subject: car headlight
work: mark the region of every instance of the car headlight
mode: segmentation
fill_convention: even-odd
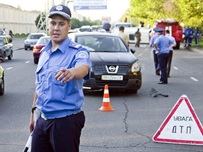
[[[141,67],[138,61],[136,62],[132,65],[131,70],[132,73],[137,72],[139,72],[141,69]]]
[[[28,42],[26,41],[23,42],[26,44],[28,44]]]

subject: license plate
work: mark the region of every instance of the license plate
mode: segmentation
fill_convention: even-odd
[[[123,80],[123,76],[121,75],[102,75],[101,79],[104,80],[118,80],[116,81],[120,80]]]

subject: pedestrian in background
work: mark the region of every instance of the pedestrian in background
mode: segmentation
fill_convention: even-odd
[[[42,115],[36,120],[36,126],[34,126],[33,113],[31,113],[30,124],[30,130],[32,133],[32,141],[31,152],[79,152],[79,148],[81,132],[85,122],[85,116],[81,108],[84,104],[84,96],[82,88],[84,79],[88,81],[90,74],[90,67],[91,65],[89,51],[84,48],[80,45],[70,40],[67,36],[68,32],[71,28],[71,14],[70,9],[66,6],[61,4],[52,7],[48,15],[49,21],[49,33],[51,40],[43,49],[41,53],[36,71],[36,82],[35,80],[36,87],[33,104],[33,110],[36,106]]]
[[[159,81],[158,84],[168,84],[168,83],[167,66],[169,54],[170,49],[170,45],[172,45],[172,43],[170,39],[165,36],[164,37],[163,31],[164,33],[164,29],[162,28],[160,28],[155,31],[157,31],[159,36],[154,43],[155,47],[158,52],[157,54],[158,56],[158,60],[159,66],[161,73],[160,83]]]
[[[199,44],[199,38],[200,32],[198,28],[199,27],[196,27],[195,34],[195,45],[198,46]]]
[[[170,49],[168,58],[167,69],[167,73],[168,77],[170,77],[170,73],[172,60],[173,56],[173,49],[176,45],[176,41],[174,37],[171,35],[169,30],[166,30],[165,34],[166,33],[165,37],[166,35],[167,39],[168,37],[169,39],[172,43],[170,46]]]
[[[13,35],[13,32],[10,30],[9,29],[9,34],[11,37],[12,39]]]
[[[185,42],[184,47],[187,47],[188,43],[188,31],[189,31],[188,27],[185,27],[184,32],[183,30],[184,38],[184,44]]]
[[[136,46],[139,47],[140,47],[141,35],[139,28],[138,28],[136,32],[135,31],[135,36],[137,40],[135,46],[136,48]]]
[[[128,47],[129,45],[129,40],[128,35],[124,33],[125,28],[123,27],[125,26],[120,26],[119,29],[119,34],[118,34],[125,42]]]
[[[155,41],[158,37],[159,36],[157,30],[156,32],[157,28],[152,29],[154,30],[155,34],[151,37],[150,42],[149,44],[152,49],[153,55],[154,60],[155,72],[156,75],[160,75],[160,71],[158,62],[158,58],[157,54],[158,52],[155,47],[154,44]]]
[[[189,27],[188,32],[188,46],[192,46],[192,43],[194,31],[193,31],[192,27]]]
[[[103,25],[103,29],[106,31],[104,32],[111,33],[110,28],[111,28],[111,24],[110,23],[106,23]]]

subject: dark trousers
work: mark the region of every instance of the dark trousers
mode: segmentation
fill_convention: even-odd
[[[195,38],[195,44],[198,45],[199,45],[199,37],[197,35]]]
[[[188,35],[185,35],[184,40],[185,46],[184,44],[185,48],[188,44]]]
[[[171,65],[172,61],[173,54],[173,50],[170,50],[168,57],[167,70],[167,75],[170,76]]]
[[[31,152],[79,152],[80,137],[82,129],[84,126],[85,120],[85,116],[83,110],[79,113],[75,114],[61,118],[58,118],[45,120],[41,117],[39,117],[36,123],[36,125],[34,129],[32,137],[32,141]]]
[[[194,36],[190,35],[188,37],[188,46],[191,46],[192,45],[192,41],[193,37]]]
[[[162,81],[166,83],[168,82],[167,68],[168,58],[169,54],[168,53],[164,53],[162,54],[158,54],[159,68],[160,66],[161,76],[160,81]]]
[[[160,69],[159,68],[158,56],[155,52],[157,51],[155,50],[153,50],[154,63],[155,69],[155,73],[158,74]]]

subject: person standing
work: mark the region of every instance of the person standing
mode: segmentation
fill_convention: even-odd
[[[88,80],[90,76],[91,63],[89,51],[84,48],[80,45],[70,40],[67,36],[68,32],[71,28],[71,22],[70,24],[71,14],[70,10],[67,6],[60,4],[52,7],[48,15],[49,21],[49,33],[51,40],[42,50],[36,72],[36,81],[35,79],[36,89],[34,94],[33,109],[37,108],[41,114],[36,122],[36,126],[34,126],[34,112],[31,113],[30,124],[30,132],[32,132],[32,141],[31,152],[79,152],[79,148],[81,132],[85,122],[85,116],[81,108],[84,104],[84,96],[82,88],[84,79]]]
[[[189,27],[188,32],[188,46],[192,46],[192,41],[194,32],[192,28],[193,27]]]
[[[103,25],[103,29],[106,31],[104,32],[111,33],[110,28],[111,28],[111,24],[110,23],[106,23]]]
[[[140,47],[141,35],[139,27],[135,33],[135,36],[137,40],[135,46],[136,48],[136,46],[139,47]]]
[[[198,46],[199,44],[199,38],[200,32],[198,28],[199,27],[196,27],[195,34],[195,45]]]
[[[118,34],[125,42],[128,47],[129,45],[129,40],[128,35],[124,33],[125,28],[123,27],[125,26],[120,26],[119,29],[119,34]]]
[[[159,68],[160,66],[161,75],[160,82],[157,83],[159,84],[168,84],[167,67],[168,58],[169,56],[170,46],[172,43],[170,39],[165,36],[164,37],[163,31],[164,33],[164,29],[162,28],[158,29],[157,30],[159,36],[154,43],[155,47],[158,52],[157,54],[158,56]]]
[[[170,45],[170,49],[168,58],[167,69],[167,73],[168,77],[170,77],[170,73],[172,60],[173,54],[173,49],[176,45],[176,41],[174,37],[171,35],[169,30],[166,30],[166,35],[165,35],[168,39],[169,37],[169,40],[173,43]]]
[[[189,31],[188,27],[185,27],[184,32],[183,30],[184,38],[184,44],[185,42],[184,47],[187,47],[188,43],[188,31]]]
[[[158,52],[155,47],[154,44],[155,40],[157,39],[159,35],[158,36],[158,32],[156,32],[157,28],[152,29],[154,30],[155,34],[151,37],[150,42],[149,44],[152,49],[153,53],[154,63],[155,69],[155,73],[156,75],[160,75],[160,71],[158,62],[158,58],[157,54]]]

